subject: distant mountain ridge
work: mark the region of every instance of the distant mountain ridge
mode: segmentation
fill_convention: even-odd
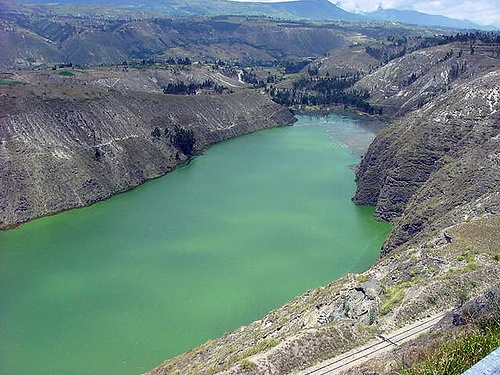
[[[61,0],[57,1],[47,0],[19,0],[14,2],[24,3],[61,5],[65,6],[72,5],[99,5],[145,11],[144,10],[167,14],[177,17],[228,15],[265,16],[290,20],[321,20],[344,21],[355,21],[363,19],[363,16],[347,12],[327,0],[296,0],[272,3],[258,2],[247,2],[228,0],[162,0],[158,1],[150,0],[145,0],[139,4],[132,0]]]
[[[383,9],[378,9],[377,11],[364,14],[369,18],[382,21],[388,21],[419,25],[424,26],[435,26],[462,29],[494,29],[494,26],[482,26],[467,20],[460,20],[447,17],[440,15],[433,15],[411,10]]]
[[[356,21],[362,19],[362,16],[347,12],[327,0],[300,0],[296,1],[290,1],[267,4],[271,7],[281,12],[293,15],[300,19],[317,20],[329,20],[352,21]]]
[[[317,20],[350,22],[375,20],[380,21],[398,22],[426,26],[433,26],[462,29],[494,29],[493,25],[489,27],[481,26],[470,21],[454,19],[439,15],[432,15],[410,10],[382,9],[362,15],[348,12],[327,0],[295,0],[271,3],[255,1],[221,0],[145,0],[140,3],[130,0],[61,0],[57,1],[51,0],[17,0],[13,2],[38,4],[71,5],[99,5],[143,11],[152,11],[177,17],[229,15],[265,16],[290,20]]]

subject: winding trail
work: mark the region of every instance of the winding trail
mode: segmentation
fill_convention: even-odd
[[[370,359],[374,358],[403,343],[412,340],[422,333],[429,330],[446,315],[447,312],[443,312],[426,318],[404,327],[387,335],[379,335],[377,339],[363,346],[354,349],[301,371],[293,372],[292,375],[331,375],[338,374],[351,368],[360,365]]]

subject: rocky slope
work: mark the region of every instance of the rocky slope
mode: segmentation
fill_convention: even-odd
[[[239,77],[240,69],[220,67],[208,64],[193,64],[186,66],[174,64],[160,67],[155,65],[119,66],[80,69],[73,67],[69,67],[46,70],[28,70],[12,71],[5,73],[0,73],[0,79],[34,85],[42,86],[48,83],[55,84],[83,86],[91,85],[126,92],[133,91],[151,93],[163,93],[168,84],[177,84],[181,82],[187,85],[192,84],[201,84],[207,81],[221,86],[221,91],[226,93],[241,88],[248,88],[252,86],[244,83]],[[215,93],[214,86],[203,89],[198,86],[198,93]]]
[[[482,213],[499,213],[500,158],[500,93],[499,89],[500,71],[495,71],[462,84],[447,92],[415,113],[394,124],[375,139],[362,161],[356,175],[359,185],[354,200],[358,204],[376,205],[376,216],[382,219],[397,222],[382,250],[387,252],[410,239],[416,242],[426,232],[442,228]]]
[[[409,112],[420,108],[456,85],[500,68],[500,50],[498,44],[483,43],[479,41],[473,44],[469,42],[455,42],[422,49],[390,61],[372,73],[367,75],[354,85],[354,89],[370,91],[370,104],[383,108],[383,114],[390,117],[401,116]]]
[[[178,96],[131,91],[124,92],[92,85],[49,83],[42,84],[0,85],[0,228],[7,228],[32,219],[76,207],[85,206],[137,185],[149,179],[163,175],[187,160],[191,152],[197,152],[216,142],[264,128],[286,124],[295,121],[291,113],[253,90],[224,95]]]

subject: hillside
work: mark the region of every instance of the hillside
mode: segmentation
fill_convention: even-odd
[[[85,66],[110,65],[147,60],[163,63],[170,58],[187,57],[195,61],[211,61],[222,60],[246,65],[265,64],[270,65],[276,61],[297,60],[318,56],[345,43],[354,32],[343,30],[333,25],[322,27],[304,23],[280,22],[268,19],[249,19],[234,17],[225,17],[213,19],[185,19],[173,20],[157,18],[131,21],[69,17],[49,16],[28,17],[14,12],[0,20],[0,45],[4,54],[0,62],[0,69],[9,69],[49,67],[53,64],[66,63]]]
[[[144,60],[162,64],[172,58],[189,58],[194,61],[207,62],[223,61],[229,64],[249,66],[258,65],[274,66],[280,64],[309,62],[339,47],[354,46],[368,41],[375,42],[393,35],[418,36],[451,35],[451,30],[428,29],[416,26],[370,22],[315,22],[279,20],[267,17],[235,16],[222,15],[209,17],[181,18],[168,18],[164,14],[133,8],[122,9],[99,5],[71,6],[26,5],[21,3],[0,1],[0,44],[3,54],[0,64],[0,70],[49,68],[54,65],[71,63],[76,66],[115,65],[125,63],[139,63]],[[272,6],[298,8],[311,13],[326,14],[322,6],[326,3],[336,7],[326,0],[278,3]],[[247,3],[246,7],[270,5],[259,3]]]
[[[382,133],[371,145],[357,171],[359,186],[354,199],[355,203],[376,205],[376,216],[385,220],[399,220],[384,246],[384,252],[388,252],[410,239],[416,242],[421,236],[421,231],[444,228],[466,219],[488,213],[497,214],[500,207],[499,190],[500,173],[498,159],[500,126],[500,94],[499,89],[500,69],[460,85],[426,105],[418,112],[401,120]]]
[[[370,103],[383,109],[383,113],[388,116],[401,116],[410,111],[420,108],[444,92],[456,85],[500,68],[499,42],[492,43],[479,41],[473,42],[469,41],[448,43],[430,48],[424,48],[392,60],[371,74],[367,75],[354,85],[354,89],[370,91]]]
[[[137,185],[149,179],[161,176],[187,160],[193,154],[216,142],[264,128],[286,124],[295,121],[290,113],[257,92],[244,90],[231,94],[190,96],[157,94],[146,92],[117,90],[95,85],[53,82],[35,84],[15,84],[1,85],[0,127],[1,131],[0,158],[2,169],[0,173],[0,228],[4,229],[38,217],[77,207],[85,206]]]

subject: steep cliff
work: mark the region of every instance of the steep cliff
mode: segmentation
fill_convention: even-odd
[[[48,83],[35,85],[1,85],[0,128],[0,228],[6,228],[42,216],[77,207],[85,206],[137,185],[149,179],[163,175],[187,160],[191,152],[197,152],[216,142],[264,128],[286,124],[295,121],[291,113],[255,91],[246,91],[225,95],[173,96],[130,91],[121,92],[90,85],[70,85]]]
[[[462,84],[443,94],[432,102],[386,129],[375,139],[361,162],[356,175],[359,184],[354,199],[357,204],[376,205],[376,216],[384,220],[394,221],[396,225],[385,243],[383,251],[387,252],[410,239],[416,242],[418,233],[442,228],[474,216],[467,210],[498,213],[500,177],[499,149],[500,119],[500,93],[499,88],[500,70]]]

